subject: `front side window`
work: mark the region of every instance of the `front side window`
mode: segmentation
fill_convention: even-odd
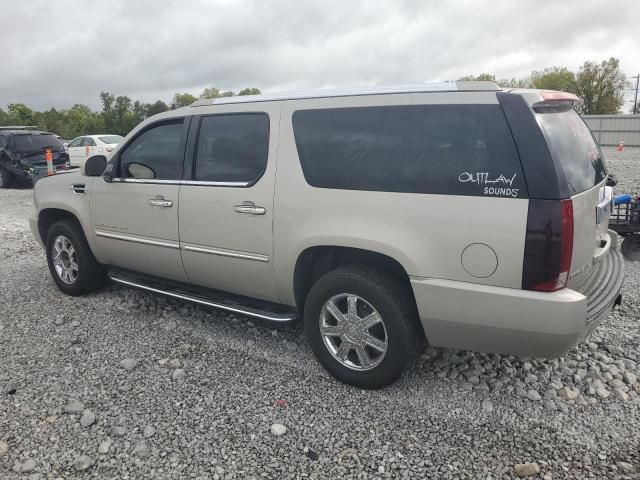
[[[83,141],[82,146],[96,146],[96,144],[95,140],[89,137],[85,137]]]
[[[82,146],[82,144],[84,137],[79,137],[75,139],[68,145],[69,148],[78,147]]]
[[[293,115],[294,135],[304,175],[310,185],[321,188],[499,197],[526,198],[526,186],[514,142],[499,105],[476,105],[419,105],[366,107],[296,111]]]
[[[198,181],[225,182],[238,182],[253,183],[261,177],[266,167],[268,155],[269,133],[269,116],[263,113],[249,113],[245,114],[216,115],[204,117],[201,122],[196,153],[194,179]]]
[[[175,180],[180,179],[183,159],[183,119],[179,119],[179,121],[164,123],[151,127],[135,138],[125,149],[121,154],[118,172],[118,176],[122,178],[154,179],[165,180]]]

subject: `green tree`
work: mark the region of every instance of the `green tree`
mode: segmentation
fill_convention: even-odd
[[[167,104],[161,100],[157,100],[154,104],[145,104],[145,116],[148,117],[167,111],[169,108]]]
[[[531,75],[531,82],[534,88],[549,90],[556,90],[574,93],[576,92],[576,77],[574,73],[570,71],[565,67],[561,67],[553,66],[540,71],[533,71]]]
[[[22,103],[12,103],[8,105],[8,113],[10,118],[10,122],[15,125],[33,125],[33,110]]]
[[[214,87],[208,87],[210,88],[205,88],[205,90],[200,94],[199,98],[202,99],[209,99],[218,98],[220,95],[220,90]]]
[[[172,104],[171,108],[173,109],[188,106],[195,102],[197,99],[196,97],[188,93],[176,93],[173,98]]]
[[[621,71],[618,59],[612,57],[598,64],[594,62],[585,62],[576,75],[575,92],[582,100],[576,109],[585,115],[599,114],[609,114],[619,112],[624,103],[624,93],[627,83],[625,74]]]
[[[239,96],[250,95],[257,95],[261,94],[261,93],[260,89],[251,87],[252,88],[245,88],[239,91],[237,95]]]
[[[1,108],[0,109],[0,126],[6,126],[10,124],[10,117],[8,113]]]
[[[231,97],[235,96],[235,93],[232,91],[228,90],[226,91],[220,92],[219,97]]]
[[[458,81],[487,81],[496,82],[496,79],[495,75],[490,74],[486,73],[481,73],[479,76],[469,75],[459,78]]]

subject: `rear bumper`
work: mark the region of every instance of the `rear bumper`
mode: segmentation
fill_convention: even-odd
[[[610,311],[620,292],[624,275],[624,262],[618,250],[612,248],[595,272],[591,284],[593,288],[583,294],[568,288],[550,293],[474,284],[449,280],[410,278],[422,324],[428,341],[434,346],[509,354],[530,357],[555,357],[563,355],[594,328]]]

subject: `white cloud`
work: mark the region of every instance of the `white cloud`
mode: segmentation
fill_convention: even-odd
[[[285,0],[171,2],[114,0],[95,2],[41,0],[8,4],[3,6],[2,55],[0,62],[0,107],[17,100],[37,108],[64,107],[80,102],[97,108],[100,90],[148,101],[169,100],[174,92],[199,92],[206,86],[236,90],[250,85],[269,90],[423,82],[455,79],[467,74],[492,73],[500,78],[519,77],[555,64],[577,69],[585,60],[601,60],[614,56],[621,59],[623,69],[631,76],[640,70],[640,38],[637,33],[640,3],[621,0],[514,1],[509,0],[438,2],[404,0],[396,2],[327,0],[312,2]]]

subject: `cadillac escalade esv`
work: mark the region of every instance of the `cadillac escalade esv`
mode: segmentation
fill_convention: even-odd
[[[339,380],[364,388],[378,388],[392,383],[419,353],[426,340],[430,345],[531,356],[560,356],[590,332],[619,300],[625,268],[615,234],[607,228],[613,198],[601,150],[573,106],[577,97],[560,91],[504,90],[489,82],[459,82],[431,85],[208,99],[146,119],[127,136],[109,159],[94,155],[78,172],[52,176],[35,185],[36,213],[29,223],[37,239],[43,244],[53,280],[64,293],[77,296],[100,288],[108,278],[117,283],[274,322],[303,321],[307,338],[320,363]]]

